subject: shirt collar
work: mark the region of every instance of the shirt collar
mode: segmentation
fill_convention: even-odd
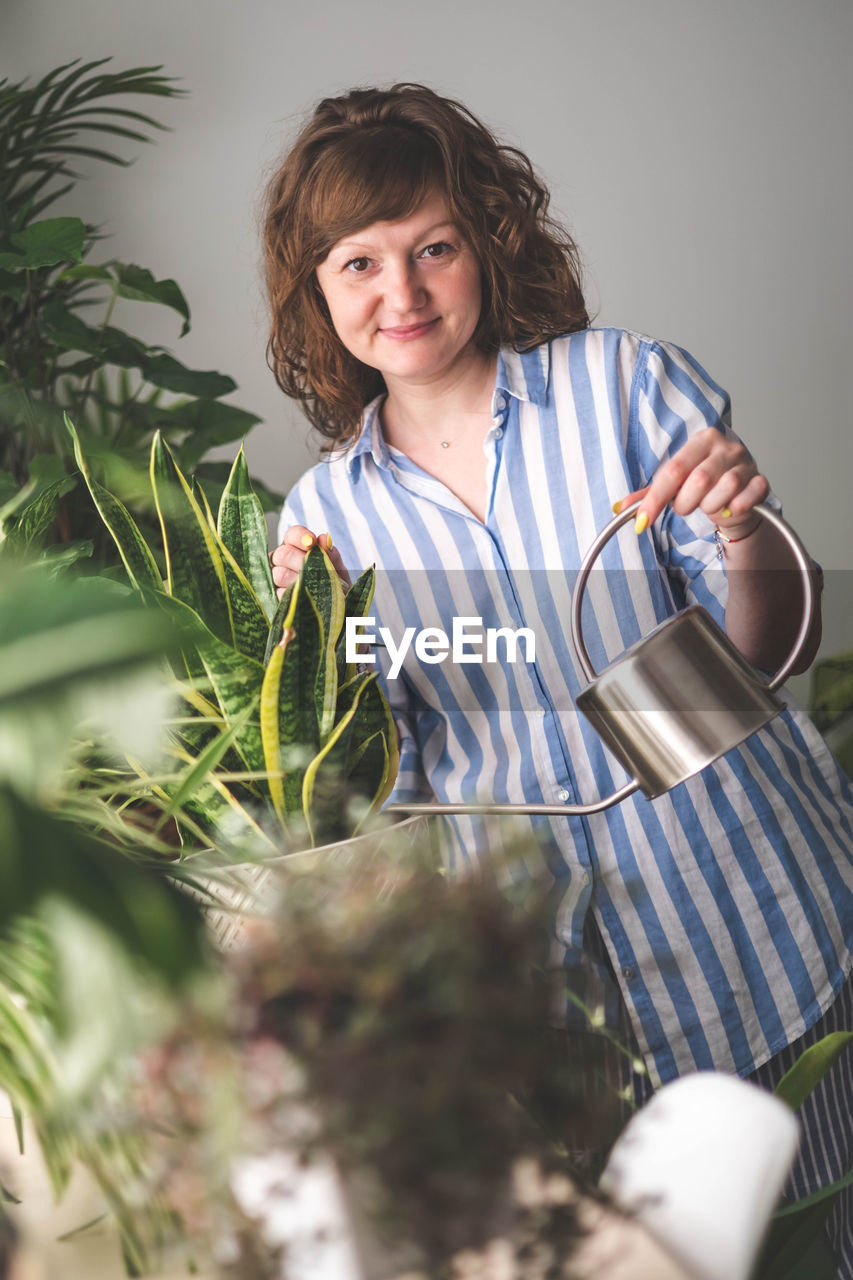
[[[348,472],[352,472],[355,462],[367,453],[371,454],[377,466],[388,467],[390,460],[390,454],[380,428],[379,415],[379,408],[384,398],[384,392],[370,402],[364,409],[359,433],[354,443],[336,456],[344,456]]]
[[[492,402],[492,411],[496,416],[506,405],[501,395],[506,393],[521,401],[542,405],[547,398],[550,374],[550,343],[544,343],[531,351],[522,353],[507,346],[499,349],[495,384]],[[344,456],[348,472],[352,472],[356,460],[369,452],[378,467],[387,468],[390,462],[390,454],[380,428],[379,409],[385,393],[368,403],[363,412],[361,426],[355,442],[336,456]]]
[[[509,347],[502,347],[499,352],[495,389],[495,398],[503,391],[519,400],[541,406],[547,399],[550,375],[550,343],[544,343],[530,351],[523,353]],[[493,401],[493,411],[502,407]]]

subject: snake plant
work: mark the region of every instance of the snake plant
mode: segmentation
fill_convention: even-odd
[[[132,587],[190,625],[192,639],[173,668],[184,710],[174,726],[170,749],[172,768],[157,776],[137,770],[150,800],[161,808],[160,826],[174,819],[184,844],[214,843],[222,847],[262,841],[279,849],[340,839],[355,833],[368,813],[380,806],[392,788],[397,766],[396,732],[390,710],[374,674],[345,662],[345,618],[366,615],[373,596],[373,569],[366,570],[346,593],[326,553],[316,544],[306,556],[301,576],[277,603],[267,552],[267,532],[262,507],[251,486],[242,448],[235,459],[215,520],[202,488],[182,473],[160,432],[152,440],[150,482],[163,536],[158,558],[121,502],[94,479],[70,420],[76,460],[102,519],[114,539]]]

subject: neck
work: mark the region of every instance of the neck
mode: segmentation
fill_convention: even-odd
[[[484,435],[491,420],[491,404],[497,361],[495,355],[479,354],[463,368],[451,370],[440,381],[415,384],[395,380],[389,383],[387,397],[382,408],[382,423],[386,441],[406,453],[414,442],[439,445],[450,434],[456,436],[481,428]]]

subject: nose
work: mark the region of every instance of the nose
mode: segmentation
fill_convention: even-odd
[[[384,274],[384,292],[386,306],[396,314],[401,315],[417,310],[423,306],[426,299],[426,291],[418,278],[415,266],[410,261],[387,263]]]

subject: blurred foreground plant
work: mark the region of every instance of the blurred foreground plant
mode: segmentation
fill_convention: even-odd
[[[132,1189],[141,1167],[142,1137],[122,1124],[101,1123],[104,1098],[120,1092],[121,1054],[166,1025],[158,1010],[166,995],[191,985],[203,968],[206,954],[201,907],[174,880],[186,874],[133,840],[129,824],[118,842],[111,836],[114,824],[98,796],[87,789],[95,759],[103,766],[127,749],[148,756],[159,746],[165,704],[160,663],[179,643],[173,622],[110,582],[53,580],[43,568],[9,569],[0,573],[0,1065],[0,1087],[12,1100],[21,1142],[24,1114],[31,1120],[57,1197],[65,1190],[75,1161],[87,1166],[103,1190],[121,1228],[128,1261],[138,1267],[145,1254],[145,1239],[158,1212],[135,1201]]]

